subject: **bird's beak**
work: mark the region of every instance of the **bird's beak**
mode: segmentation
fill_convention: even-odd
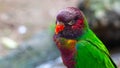
[[[64,26],[65,27],[63,23],[61,22],[57,22],[55,30],[55,34],[57,34],[63,30],[64,30]]]

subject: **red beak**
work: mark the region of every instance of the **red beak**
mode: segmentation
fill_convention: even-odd
[[[58,24],[56,25],[55,34],[57,34],[63,30],[64,30],[64,25],[62,24]]]

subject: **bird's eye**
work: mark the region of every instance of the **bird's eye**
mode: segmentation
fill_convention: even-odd
[[[75,22],[76,21],[71,21],[67,24],[69,25],[73,25]]]

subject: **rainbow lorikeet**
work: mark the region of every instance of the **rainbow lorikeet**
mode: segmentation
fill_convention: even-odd
[[[68,66],[66,67],[69,68],[117,68],[117,67],[110,57],[109,53],[107,49],[104,45],[97,37],[92,31],[89,27],[88,24],[88,23],[85,17],[81,11],[77,8],[72,7],[69,7],[65,8],[59,11],[56,18],[55,32],[54,37],[53,37],[56,44],[60,51],[64,65]]]

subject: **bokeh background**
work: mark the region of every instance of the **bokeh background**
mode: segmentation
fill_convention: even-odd
[[[106,46],[109,50],[112,58],[119,67],[120,65],[120,0],[0,0],[0,68],[66,68],[62,63],[62,61],[59,52],[54,43],[52,40],[52,38],[54,31],[50,31],[50,26],[55,23],[55,18],[58,11],[63,8],[68,7],[77,7],[83,11],[86,16],[89,23],[90,27],[102,41]]]

